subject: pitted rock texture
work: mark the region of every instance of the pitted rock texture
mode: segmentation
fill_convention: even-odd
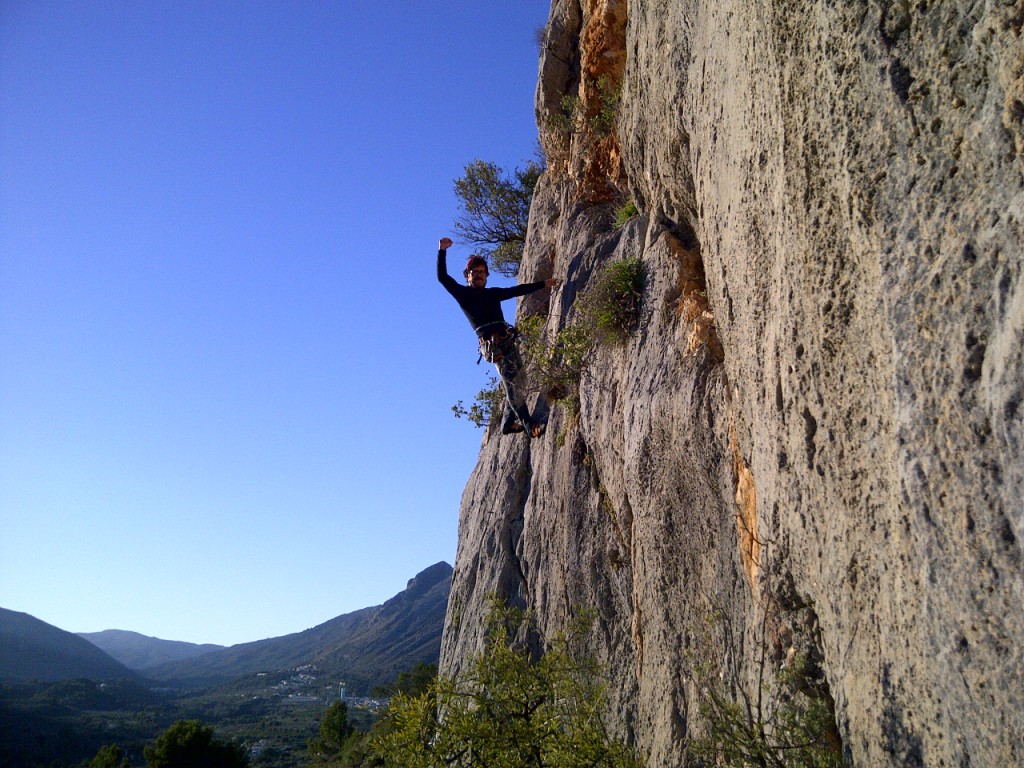
[[[538,395],[538,408],[551,410],[548,436],[535,442],[487,433],[460,510],[459,545],[441,663],[450,673],[479,645],[489,593],[533,608],[544,635],[555,633],[582,607],[597,610],[589,648],[608,668],[612,726],[655,766],[687,764],[687,739],[707,730],[698,708],[698,669],[714,666],[755,687],[759,647],[769,643],[773,661],[795,647],[821,659],[846,760],[855,766],[1024,766],[1024,277],[1024,13],[1017,2],[824,2],[555,0],[541,54],[537,109],[542,144],[552,161],[535,197],[521,279],[564,278],[552,295],[532,295],[519,312],[545,312],[551,334],[572,318],[574,299],[609,260],[639,256],[649,274],[641,325],[626,345],[599,348],[582,376],[578,417]],[[586,123],[569,133],[553,117],[567,94],[586,104],[596,84],[594,62],[607,62],[599,74],[621,88],[613,132],[597,136]],[[642,214],[618,230],[613,225],[615,208],[632,197]],[[758,633],[770,609],[770,638]]]

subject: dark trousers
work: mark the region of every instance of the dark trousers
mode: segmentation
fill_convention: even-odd
[[[508,337],[497,343],[497,348],[501,355],[501,359],[495,363],[498,372],[504,389],[506,400],[502,422],[503,430],[515,421],[519,421],[528,430],[532,423],[525,401],[525,393],[527,385],[527,378],[524,365],[514,339]]]

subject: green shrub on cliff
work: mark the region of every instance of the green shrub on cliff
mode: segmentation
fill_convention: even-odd
[[[576,134],[587,131],[597,137],[608,137],[614,130],[618,116],[621,97],[621,85],[606,76],[601,76],[594,85],[589,105],[586,109],[577,94],[564,94],[559,103],[559,110],[548,117],[548,129],[565,135]]]
[[[597,87],[597,105],[589,120],[591,129],[599,136],[607,136],[613,132],[617,120],[621,95],[621,86],[606,76],[598,78]]]
[[[479,390],[468,409],[460,399],[451,409],[456,418],[466,418],[476,426],[482,428],[487,426],[494,415],[500,416],[503,411],[505,401],[504,388],[494,375],[488,377],[488,383]]]
[[[617,345],[628,339],[639,323],[646,278],[644,265],[639,258],[627,258],[609,263],[599,272],[585,292],[580,295],[573,318],[548,342],[544,332],[544,317],[534,316],[521,319],[519,326],[522,336],[522,347],[534,388],[544,391],[551,400],[563,400],[576,394],[582,371],[588,365],[597,345]]]
[[[643,263],[637,256],[610,262],[599,274],[593,284],[581,298],[580,316],[589,327],[597,343],[610,344],[624,342],[633,332],[639,323],[642,300],[646,282],[646,271]]]
[[[639,325],[646,280],[645,266],[639,258],[633,257],[611,262],[602,268],[578,299],[571,320],[550,339],[546,332],[545,316],[533,315],[521,318],[518,323],[520,350],[527,369],[530,390],[544,393],[550,401],[578,404],[579,382],[598,345],[611,346],[625,342]],[[504,393],[501,384],[492,376],[489,384],[478,392],[473,403],[467,407],[461,400],[451,408],[456,418],[465,417],[479,427],[487,426],[493,414],[500,414],[504,406]]]
[[[589,360],[593,347],[593,338],[582,324],[574,323],[562,328],[555,336],[553,341],[549,342],[545,334],[545,317],[534,315],[523,318],[519,324],[521,350],[528,369],[532,389],[543,391],[550,400],[559,401],[576,392],[583,369]]]
[[[630,198],[621,206],[615,211],[615,220],[614,225],[616,229],[621,229],[629,221],[639,215],[639,211],[634,200]]]

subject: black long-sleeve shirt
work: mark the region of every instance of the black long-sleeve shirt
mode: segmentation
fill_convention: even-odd
[[[472,326],[479,336],[489,336],[491,332],[505,322],[501,306],[502,301],[535,292],[545,286],[544,281],[522,284],[506,288],[476,288],[459,283],[448,274],[446,262],[446,250],[439,250],[437,260],[437,279],[457,302]]]

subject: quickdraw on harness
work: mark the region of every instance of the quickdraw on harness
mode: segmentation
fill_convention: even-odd
[[[502,321],[497,321],[480,325],[475,330],[479,338],[479,353],[477,364],[483,359],[491,363],[496,363],[503,359],[508,344],[514,343],[518,336],[518,330],[513,326]]]

